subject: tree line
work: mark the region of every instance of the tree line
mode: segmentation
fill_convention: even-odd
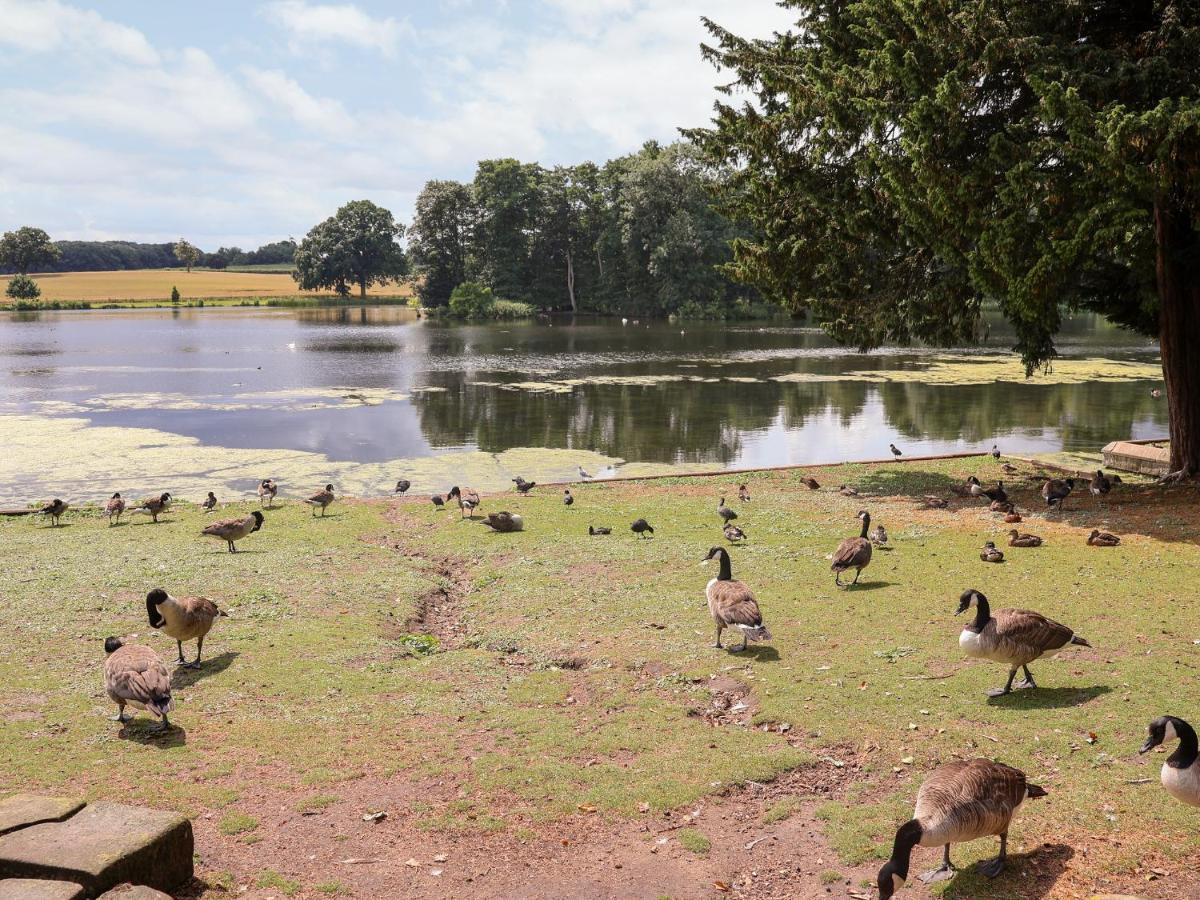
[[[0,273],[103,271],[170,268],[180,265],[181,260],[175,253],[177,242],[157,243],[144,243],[117,240],[99,241],[51,240],[42,229],[25,227],[9,232],[4,237],[12,236],[13,254],[9,254],[0,249]],[[283,265],[292,263],[297,244],[289,239],[266,244],[251,252],[235,247],[222,247],[211,253],[200,251],[193,265],[209,268],[222,269],[231,266],[275,264]],[[23,248],[34,244],[51,246],[58,252],[29,257]],[[39,232],[30,237],[27,232]]]

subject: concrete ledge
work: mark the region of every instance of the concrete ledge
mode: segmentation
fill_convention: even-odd
[[[138,886],[126,884],[118,887],[101,895],[97,900],[173,900],[169,895],[149,887],[138,885]]]
[[[2,879],[0,883],[0,900],[82,900],[85,896],[84,890],[79,884],[63,881],[54,881],[23,879]]]
[[[14,794],[0,801],[0,836],[32,825],[65,820],[85,807],[85,802],[80,799],[45,797],[22,794]]]
[[[1168,474],[1170,456],[1168,447],[1154,446],[1155,442],[1114,441],[1105,446],[1102,451],[1106,468],[1154,476],[1162,476]]]

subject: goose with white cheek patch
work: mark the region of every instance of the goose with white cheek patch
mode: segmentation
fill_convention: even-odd
[[[114,522],[119,525],[120,517],[125,510],[126,504],[119,492],[113,494],[111,498],[106,502],[105,512],[109,520],[110,527]]]
[[[721,635],[724,628],[737,628],[743,633],[743,641],[740,647],[731,648],[735,653],[745,650],[750,640],[758,641],[771,640],[771,634],[764,624],[758,604],[753,594],[745,584],[732,578],[730,558],[728,552],[722,547],[713,547],[702,561],[702,566],[715,558],[719,561],[720,568],[717,576],[708,582],[705,593],[710,613],[716,624],[716,637],[715,648],[722,648]]]
[[[105,641],[105,651],[108,655],[104,668],[105,691],[111,700],[119,706],[116,721],[123,724],[128,721],[124,715],[126,705],[141,709],[162,720],[159,732],[171,728],[167,714],[174,709],[169,672],[161,659],[151,648],[140,645],[126,645],[117,637],[108,637]]]
[[[260,501],[260,506],[273,506],[275,498],[278,492],[278,487],[276,483],[273,479],[265,479],[260,482],[258,489],[258,494]]]
[[[1185,720],[1172,716],[1163,716],[1151,722],[1148,727],[1148,738],[1139,751],[1142,755],[1165,742],[1179,740],[1179,745],[1164,763],[1161,769],[1160,780],[1166,792],[1177,800],[1191,806],[1200,807],[1200,753],[1196,731]]]
[[[1008,665],[1010,672],[1004,688],[989,690],[988,695],[995,698],[1012,692],[1014,678],[1018,669],[1023,669],[1025,680],[1016,686],[1022,688],[1037,688],[1027,664],[1046,656],[1052,656],[1071,645],[1092,647],[1087,640],[1075,634],[1072,629],[1033,611],[1018,609],[1002,609],[992,612],[987,597],[977,590],[969,589],[962,593],[956,615],[975,607],[977,617],[960,633],[960,648],[970,657],[990,660]]]
[[[262,513],[254,509],[248,516],[215,522],[202,529],[201,535],[214,537],[227,542],[229,553],[237,553],[235,542],[243,539],[251,534],[260,530],[265,519]]]
[[[173,498],[169,492],[164,492],[156,497],[150,497],[143,499],[139,505],[131,510],[131,514],[139,514],[150,515],[153,523],[158,524],[158,516],[166,512],[172,504]]]
[[[1047,796],[1044,788],[1028,782],[1026,775],[1018,769],[987,759],[977,758],[969,761],[951,761],[937,768],[926,778],[918,792],[913,818],[897,829],[891,857],[880,869],[877,880],[880,900],[889,900],[908,880],[912,849],[916,846],[944,847],[942,867],[917,877],[927,884],[945,880],[953,876],[955,869],[950,858],[950,845],[998,835],[1001,849],[997,858],[979,864],[979,871],[990,879],[1000,875],[1006,864],[1008,831],[1017,810],[1026,799]]]
[[[52,502],[42,507],[39,511],[42,515],[52,520],[52,525],[56,528],[59,524],[59,520],[68,508],[69,504],[56,497]]]
[[[321,510],[321,515],[325,516],[327,507],[333,503],[335,499],[333,484],[327,484],[324,489],[315,493],[303,502],[311,506],[312,514],[314,517],[318,508]]]
[[[218,502],[214,492],[210,491],[202,504],[202,508],[207,512],[214,510]]]
[[[850,569],[855,569],[855,578],[850,584],[856,584],[862,570],[869,565],[872,555],[872,544],[868,537],[868,531],[870,524],[870,514],[864,510],[857,514],[862,523],[860,537],[844,539],[839,545],[832,558],[831,571],[835,572],[835,584],[840,587],[848,588],[850,586],[840,582],[840,575]]]
[[[204,640],[218,618],[228,616],[213,601],[205,597],[172,597],[165,590],[155,588],[147,594],[146,605],[150,626],[177,640],[178,655],[177,664],[184,668],[199,669]],[[182,641],[197,640],[197,656],[190,664],[185,661],[182,648]]]

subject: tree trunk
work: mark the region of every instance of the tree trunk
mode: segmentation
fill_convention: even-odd
[[[569,249],[566,252],[567,276],[567,286],[571,307],[573,313],[577,313],[577,305],[574,287],[575,281],[575,276],[572,255]]]
[[[360,298],[366,301],[367,295],[367,283],[365,279],[360,282]]]
[[[1165,197],[1159,197],[1155,205],[1157,287],[1160,303],[1159,337],[1170,427],[1170,469],[1180,477],[1189,478],[1200,474],[1200,236],[1193,226],[1190,212]]]

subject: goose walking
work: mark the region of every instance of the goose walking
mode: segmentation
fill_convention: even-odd
[[[716,511],[719,516],[726,524],[738,518],[738,514],[733,510],[725,505],[725,498],[721,496]]]
[[[107,637],[104,644],[107,657],[104,667],[104,684],[106,693],[112,701],[118,705],[118,714],[114,720],[123,724],[128,721],[124,715],[126,706],[144,710],[162,721],[159,732],[171,728],[167,714],[174,709],[169,672],[160,657],[149,647],[132,644],[127,645],[115,637]]]
[[[39,513],[52,521],[52,527],[58,527],[60,518],[70,505],[58,498],[54,498],[51,502],[40,509]]]
[[[321,515],[325,516],[327,507],[335,501],[334,488],[332,484],[327,484],[324,489],[315,493],[303,501],[310,506],[312,514],[314,517],[318,508],[321,510]]]
[[[440,495],[432,495],[430,499],[435,508],[441,509],[444,508],[445,502],[444,498]]]
[[[119,492],[113,494],[111,498],[107,501],[105,508],[105,513],[109,520],[109,525],[119,524],[121,514],[125,511],[126,505],[124,500]]]
[[[771,635],[764,623],[758,604],[753,594],[745,584],[732,578],[730,556],[723,547],[713,547],[701,562],[705,564],[715,558],[719,563],[720,568],[717,576],[708,582],[705,592],[709,610],[716,625],[716,635],[715,648],[722,648],[721,635],[724,628],[736,628],[742,632],[743,640],[740,647],[731,649],[735,652],[745,651],[750,640],[758,641],[771,640]]]
[[[536,486],[536,482],[530,482],[523,479],[523,477],[518,475],[516,478],[512,479],[518,493],[527,494]]]
[[[448,494],[447,499],[455,500],[460,508],[460,517],[474,517],[474,511],[480,504],[480,496],[477,491],[469,487],[463,488],[454,485]]]
[[[1001,454],[998,448],[997,444],[994,443],[992,448],[990,452],[993,459],[999,461],[1001,457]]]
[[[254,509],[248,516],[224,520],[212,523],[204,528],[200,534],[223,540],[228,544],[228,552],[237,553],[235,542],[239,541],[262,528],[264,517],[260,511]]]
[[[831,571],[835,573],[835,584],[840,587],[850,587],[840,582],[840,575],[850,569],[855,569],[854,579],[850,584],[856,584],[862,570],[869,565],[872,555],[872,545],[868,537],[868,531],[870,524],[870,514],[863,509],[857,516],[861,521],[861,534],[856,538],[847,538],[840,543],[832,558]]]
[[[1191,725],[1182,719],[1172,716],[1163,716],[1151,722],[1148,727],[1148,737],[1138,753],[1144,754],[1166,742],[1178,740],[1179,744],[1161,767],[1160,780],[1166,792],[1179,801],[1192,806],[1200,807],[1200,752],[1198,748],[1197,734]]]
[[[1068,478],[1064,480],[1052,479],[1045,481],[1041,489],[1041,494],[1048,507],[1058,507],[1060,511],[1064,508],[1064,502],[1074,489],[1075,483],[1074,478]]]
[[[643,518],[639,518],[632,523],[630,527],[633,532],[639,536],[639,539],[647,537],[654,534],[654,528]]]
[[[580,478],[584,480],[589,480],[593,477],[581,467],[583,466],[577,466],[578,473]]]
[[[164,492],[156,497],[149,497],[142,500],[139,505],[131,510],[131,514],[141,514],[150,515],[153,523],[158,524],[158,516],[168,510],[174,500],[169,492]]]
[[[218,618],[228,615],[207,597],[172,597],[165,590],[155,588],[147,594],[146,605],[150,626],[175,639],[177,643],[178,658],[177,663],[183,668],[196,669],[200,667],[203,642]],[[197,651],[195,659],[190,663],[186,663],[181,643],[191,640],[197,640]]]

